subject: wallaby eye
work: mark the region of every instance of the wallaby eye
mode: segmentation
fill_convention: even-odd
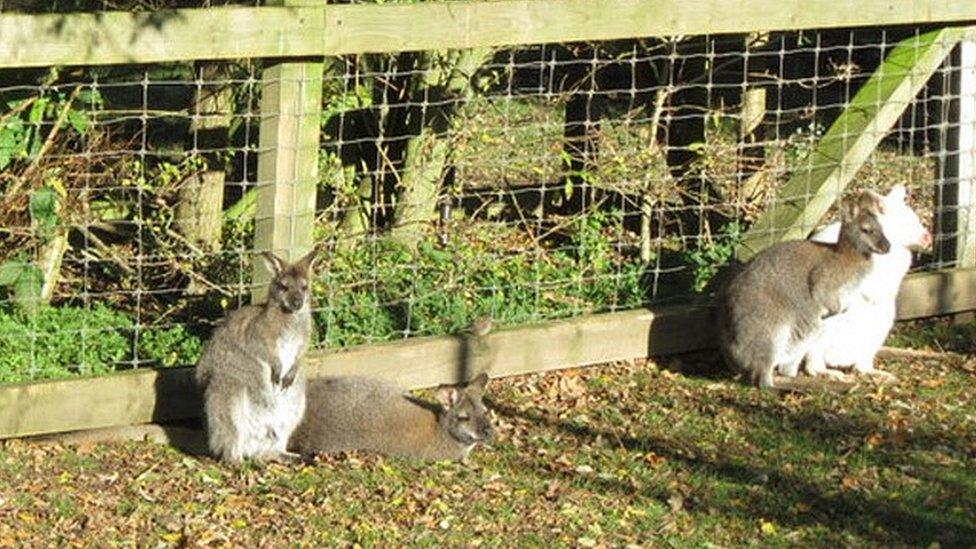
[[[460,421],[468,421],[470,418],[469,414],[465,413],[461,413],[457,414],[457,419]]]

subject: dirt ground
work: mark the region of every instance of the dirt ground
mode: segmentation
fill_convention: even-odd
[[[862,380],[847,391],[816,390],[803,394],[762,393],[713,370],[710,357],[690,356],[596,367],[493,381],[488,391],[499,429],[495,442],[474,452],[470,463],[423,463],[358,454],[317,458],[313,463],[232,469],[206,458],[147,441],[100,443],[9,441],[0,446],[0,546],[190,546],[373,545],[452,546],[697,546],[770,545],[967,546],[976,540],[976,374],[968,355],[935,354],[888,359],[881,367],[899,376],[899,383],[880,385]]]

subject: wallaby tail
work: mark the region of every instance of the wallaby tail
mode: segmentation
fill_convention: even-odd
[[[787,392],[798,393],[808,393],[824,391],[829,391],[837,393],[846,393],[853,389],[855,383],[836,380],[824,379],[819,377],[803,376],[794,377],[776,376],[773,385],[770,389],[783,393]]]

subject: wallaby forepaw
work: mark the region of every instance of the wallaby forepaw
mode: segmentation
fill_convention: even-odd
[[[282,377],[280,382],[283,389],[289,388],[294,382],[296,378],[298,369],[296,365],[290,369],[288,373],[283,377]]]

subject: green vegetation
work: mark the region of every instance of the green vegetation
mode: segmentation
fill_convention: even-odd
[[[689,144],[690,159],[679,169],[669,164],[666,140],[675,99],[666,89],[653,90],[658,68],[643,63],[664,51],[659,45],[620,42],[500,52],[477,50],[368,55],[330,60],[324,76],[315,239],[337,245],[323,257],[314,290],[318,345],[335,348],[404,337],[456,333],[478,316],[489,314],[502,326],[629,308],[706,290],[758,214],[795,171],[805,167],[828,119],[775,119],[780,126],[759,128],[756,141],[740,136],[740,105],[720,103],[702,111],[703,139]],[[10,72],[0,84],[0,305],[14,359],[0,364],[0,381],[49,378],[146,366],[193,364],[210,327],[249,296],[254,226],[260,64],[240,62]],[[926,191],[915,203],[931,204],[934,157],[901,148],[875,150],[856,184],[885,187],[901,181]],[[76,349],[72,337],[83,329],[108,336],[91,349]],[[78,306],[91,295],[110,296],[110,311]],[[527,69],[525,63],[541,54],[554,56],[544,70]],[[578,98],[591,92],[593,105],[581,110]],[[630,80],[648,70],[646,85]],[[145,121],[121,114],[147,113]]]
[[[494,381],[489,392],[499,434],[490,447],[475,449],[468,464],[432,464],[362,455],[323,457],[308,465],[230,468],[150,443],[85,444],[73,447],[11,442],[0,448],[0,495],[6,520],[0,521],[0,544],[38,546],[55,539],[61,544],[210,545],[256,546],[290,544],[317,546],[532,546],[569,547],[676,546],[680,547],[799,546],[967,547],[976,537],[976,389],[973,375],[956,364],[940,361],[884,364],[901,382],[879,387],[864,382],[851,392],[780,396],[758,392],[742,384],[681,372],[709,368],[710,357],[680,357],[663,364],[621,365]]]
[[[566,244],[559,247],[541,246],[515,231],[501,231],[490,226],[462,228],[443,248],[430,239],[423,239],[416,250],[385,239],[338,253],[328,261],[327,270],[315,289],[315,301],[321,309],[316,316],[322,342],[331,347],[341,347],[411,335],[437,335],[457,333],[480,315],[490,314],[499,325],[517,324],[610,309],[637,307],[645,301],[644,265],[615,251],[610,235],[618,221],[603,213],[574,219],[565,230]]]
[[[0,382],[8,382],[60,378],[77,374],[85,375],[104,374],[116,369],[132,367],[138,361],[148,361],[151,365],[170,366],[195,362],[202,344],[198,338],[187,333],[182,326],[159,328],[145,328],[140,332],[139,343],[134,353],[133,344],[135,324],[128,315],[99,304],[88,308],[43,306],[34,311],[13,310],[0,312]]]

